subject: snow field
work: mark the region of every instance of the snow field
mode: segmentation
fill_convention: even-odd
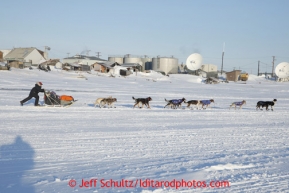
[[[212,85],[201,84],[196,77],[185,75],[173,75],[163,79],[154,75],[121,77],[111,78],[94,74],[85,74],[87,80],[78,78],[76,73],[54,71],[50,73],[40,71],[16,70],[9,72],[0,72],[0,104],[1,126],[0,138],[1,156],[0,176],[4,181],[0,188],[0,192],[18,192],[14,190],[28,190],[32,192],[220,192],[286,192],[288,188],[289,171],[288,114],[289,101],[288,96],[289,91],[287,83],[278,83],[256,78],[244,84],[235,83]],[[75,179],[78,186],[83,178],[88,180],[93,178],[119,180],[123,179],[186,180],[196,180],[209,182],[213,180],[225,180],[230,182],[230,188],[211,188],[197,189],[181,188],[177,190],[172,188],[102,188],[98,187],[84,188],[67,186],[70,179]],[[42,81],[45,89],[55,90],[57,94],[71,95],[78,100],[73,106],[67,108],[51,107],[33,107],[33,101],[21,107],[18,102],[27,96],[36,81]],[[215,99],[211,109],[203,110],[175,109],[163,108],[166,104],[164,99],[183,98],[190,99]],[[97,97],[113,96],[117,98],[116,108],[94,108],[93,103]],[[273,111],[255,111],[256,102],[260,100],[272,100],[274,97],[278,100]],[[152,97],[151,109],[133,109],[133,97]],[[248,101],[242,110],[228,109],[231,102],[243,100]],[[41,93],[40,101],[44,101]]]

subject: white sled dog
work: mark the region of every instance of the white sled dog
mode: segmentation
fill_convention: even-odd
[[[95,106],[93,107],[96,107],[97,104],[100,108],[101,107],[100,104],[103,99],[106,99],[104,98],[97,98],[94,104]],[[110,98],[112,98],[112,96],[107,97]]]

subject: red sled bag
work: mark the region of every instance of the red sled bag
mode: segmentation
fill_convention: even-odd
[[[71,96],[65,95],[61,95],[60,98],[60,100],[67,101],[74,101],[74,98]]]

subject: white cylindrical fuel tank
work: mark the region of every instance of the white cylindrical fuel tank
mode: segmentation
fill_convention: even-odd
[[[152,58],[152,70],[165,73],[166,75],[169,74],[174,74],[178,73],[178,60],[177,58],[163,57],[158,57],[156,58]]]
[[[141,58],[135,57],[124,57],[124,63],[140,63],[141,62]]]
[[[121,64],[125,63],[123,61],[123,57],[108,57],[108,61],[112,62],[116,62],[120,64]]]

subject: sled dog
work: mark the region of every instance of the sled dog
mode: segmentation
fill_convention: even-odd
[[[143,108],[144,104],[147,108],[150,108],[149,101],[153,100],[152,99],[151,97],[143,98],[136,98],[132,97],[133,100],[135,100],[135,106],[134,104],[133,109],[137,104],[139,108]],[[140,102],[142,105],[142,107],[139,107]]]
[[[258,109],[263,110],[263,107],[266,107],[267,112],[269,110],[268,107],[271,106],[271,110],[273,111],[273,107],[277,101],[277,99],[272,100],[274,101],[258,101],[256,106],[256,110],[258,110]],[[261,108],[262,106],[262,109]]]

